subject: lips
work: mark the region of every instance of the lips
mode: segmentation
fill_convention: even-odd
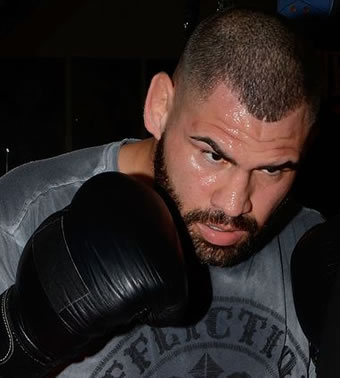
[[[226,228],[221,225],[209,224],[197,223],[196,225],[202,237],[208,242],[214,245],[219,246],[231,246],[237,243],[246,236],[247,232],[242,230]]]

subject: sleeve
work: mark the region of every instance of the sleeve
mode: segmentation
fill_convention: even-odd
[[[0,229],[0,294],[2,293],[10,286],[15,282],[15,277],[18,263],[22,249],[18,244],[13,236],[7,233]]]
[[[312,360],[310,358],[310,363],[309,367],[308,376],[310,378],[315,378],[317,377],[316,372],[316,368]]]

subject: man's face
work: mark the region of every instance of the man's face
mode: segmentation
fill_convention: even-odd
[[[206,101],[196,105],[183,104],[176,109],[176,115],[171,117],[157,146],[154,163],[156,183],[163,187],[176,202],[191,235],[197,254],[202,261],[213,265],[232,266],[242,261],[254,253],[254,242],[270,216],[284,199],[292,184],[296,174],[296,169],[308,131],[306,106],[302,106],[280,121],[269,123],[253,118],[228,88],[222,83]]]

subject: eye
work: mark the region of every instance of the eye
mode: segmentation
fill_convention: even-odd
[[[269,167],[262,169],[262,173],[263,172],[268,175],[271,176],[279,176],[282,172],[282,170],[275,167]]]
[[[203,151],[203,154],[205,154],[207,160],[214,163],[223,161],[225,159],[218,154],[212,151]]]

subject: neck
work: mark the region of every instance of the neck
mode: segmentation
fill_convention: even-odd
[[[119,171],[126,174],[130,175],[135,176],[139,179],[151,183],[153,182],[154,173],[153,166],[153,159],[157,141],[153,137],[133,143],[127,144],[122,147],[119,154],[118,161]]]

